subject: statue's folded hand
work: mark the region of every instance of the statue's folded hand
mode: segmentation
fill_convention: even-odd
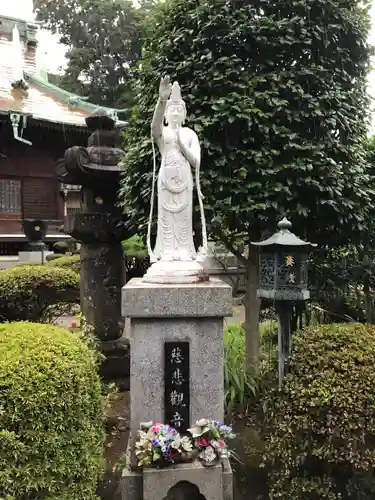
[[[191,156],[192,154],[188,146],[187,146],[182,142],[181,137],[181,131],[179,131],[179,132],[177,135],[177,144],[179,147],[182,153],[189,162],[190,164],[191,162]],[[194,167],[194,165],[190,165],[193,167]]]

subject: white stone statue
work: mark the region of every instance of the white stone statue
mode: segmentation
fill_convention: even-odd
[[[154,160],[154,172],[152,188],[151,207],[147,241],[149,254],[153,264],[144,277],[144,281],[166,283],[180,283],[193,282],[202,271],[201,263],[207,253],[207,238],[202,196],[199,180],[199,174],[201,158],[200,144],[196,133],[191,129],[183,126],[186,116],[186,106],[181,97],[181,91],[178,83],[171,84],[169,77],[161,78],[158,98],[151,126],[152,139],[156,142],[161,155],[161,164],[158,175],[157,187],[158,207],[157,234],[155,247],[152,251],[150,239],[154,200],[154,191],[156,171],[155,149],[153,146]],[[202,246],[197,253],[194,245],[192,220],[193,216],[193,193],[194,181],[193,172],[195,172],[195,182],[200,209],[202,228]]]

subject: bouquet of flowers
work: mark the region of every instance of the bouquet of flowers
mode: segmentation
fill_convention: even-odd
[[[227,426],[220,422],[204,419],[202,419],[197,421],[192,428],[188,429],[194,440],[194,447],[199,450],[198,458],[207,466],[214,465],[221,457],[228,456],[228,452],[226,440],[231,439],[235,437],[230,426]]]
[[[190,453],[193,449],[191,441],[189,437],[183,437],[173,428],[168,425],[150,422],[146,424],[141,425],[141,429],[138,434],[138,439],[135,445],[135,452],[138,459],[138,466],[167,465],[180,461],[183,455]]]

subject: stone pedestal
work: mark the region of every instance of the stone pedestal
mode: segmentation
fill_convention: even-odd
[[[125,272],[125,262],[123,253],[122,240],[126,234],[120,225],[120,220],[109,213],[77,213],[67,216],[65,220],[65,231],[76,239],[81,241],[80,254],[81,267],[80,274],[80,296],[81,310],[87,322],[93,329],[94,334],[100,341],[100,348],[105,357],[101,366],[100,373],[104,380],[115,382],[119,390],[128,390],[129,382],[129,351],[127,339],[123,337],[124,326],[121,314],[121,291],[126,279]]]
[[[196,461],[192,463],[182,464],[163,469],[146,469],[142,472],[136,472],[126,469],[123,472],[119,487],[119,498],[122,500],[170,500],[184,500],[188,498],[191,500],[233,500],[233,475],[229,460],[224,460],[223,462],[209,468],[202,466],[200,462]],[[187,482],[196,486],[203,498],[188,495],[182,483]],[[172,492],[181,486],[181,492],[179,497],[176,493],[172,496]]]
[[[172,486],[181,481],[187,481],[196,485],[207,500],[232,500],[231,478],[232,474],[229,463],[224,461],[211,469],[203,467],[197,462],[179,465],[160,470],[146,470],[142,473],[135,471],[136,461],[133,448],[141,422],[154,421],[165,422],[164,392],[164,343],[169,342],[188,342],[190,351],[190,425],[194,424],[198,419],[205,418],[224,421],[223,338],[223,319],[232,314],[232,288],[219,280],[189,284],[149,284],[140,279],[133,279],[123,288],[122,301],[122,315],[130,320],[131,372],[131,405],[130,410],[131,422],[129,452],[130,468],[124,471],[121,484],[123,500],[162,500]]]

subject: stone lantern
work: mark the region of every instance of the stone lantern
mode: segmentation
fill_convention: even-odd
[[[292,307],[297,301],[306,301],[311,297],[308,288],[308,266],[309,252],[316,244],[304,241],[290,231],[292,224],[284,217],[278,224],[278,231],[269,238],[261,242],[252,242],[252,245],[258,246],[260,251],[259,263],[260,271],[260,286],[258,290],[258,297],[272,301],[277,312],[279,325],[278,330],[279,378],[279,386],[283,382],[285,371],[285,365],[290,354],[292,345],[291,319]]]
[[[47,232],[48,226],[48,222],[44,220],[35,220],[23,219],[21,222],[26,237],[28,241],[29,247],[31,251],[41,251],[46,249],[46,246],[44,242]]]
[[[123,331],[123,321],[121,315],[121,289],[125,282],[125,264],[122,245],[122,240],[129,236],[123,225],[124,217],[123,212],[117,205],[117,193],[120,185],[121,171],[120,163],[125,152],[117,146],[121,139],[121,130],[106,110],[99,108],[85,120],[88,129],[91,133],[87,148],[76,146],[67,149],[63,159],[58,161],[58,180],[63,184],[81,185],[81,212],[67,215],[65,219],[65,232],[81,243],[80,251],[81,271],[81,310],[87,322],[92,328],[95,335],[100,341],[100,347],[106,358],[101,371],[103,378],[114,380],[127,378],[129,370],[129,362],[127,346],[121,339]]]

